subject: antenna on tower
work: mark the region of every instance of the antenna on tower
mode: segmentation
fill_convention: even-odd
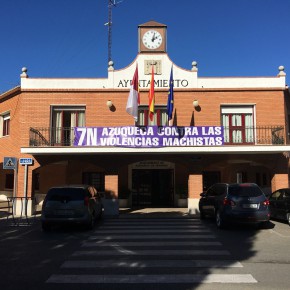
[[[112,59],[112,55],[111,51],[112,47],[112,23],[113,25],[112,18],[112,9],[117,6],[117,4],[121,3],[122,1],[115,2],[117,1],[115,0],[108,0],[108,22],[103,25],[108,26],[108,64]]]

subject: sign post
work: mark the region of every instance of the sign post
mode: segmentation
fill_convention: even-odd
[[[15,201],[17,193],[17,172],[18,174],[17,158],[15,157],[4,157],[3,165],[3,169],[7,169],[14,170],[13,194],[13,198],[12,202],[13,206],[12,211],[13,209],[13,216],[15,213],[16,209],[16,205]]]
[[[27,215],[27,187],[28,171],[28,165],[32,165],[33,163],[33,159],[31,158],[20,158],[18,163],[25,166],[24,183],[24,196],[25,202],[24,200],[25,215]]]

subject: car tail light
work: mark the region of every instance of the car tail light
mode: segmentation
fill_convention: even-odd
[[[87,206],[89,205],[89,198],[87,195],[84,199],[84,205]]]
[[[223,201],[224,206],[225,205],[228,205],[234,207],[236,205],[235,202],[227,198],[226,197]]]
[[[263,204],[263,205],[268,206],[270,205],[270,203],[268,199],[264,201]]]

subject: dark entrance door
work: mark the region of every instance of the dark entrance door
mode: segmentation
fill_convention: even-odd
[[[169,169],[136,169],[132,171],[132,200],[133,206],[158,206],[162,207],[167,206],[173,206],[173,170]]]
[[[205,191],[212,185],[216,183],[222,182],[221,181],[221,177],[220,172],[216,171],[206,171],[204,172],[203,173],[203,191]]]

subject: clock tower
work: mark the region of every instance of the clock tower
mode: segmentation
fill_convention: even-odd
[[[163,24],[153,21],[149,21],[149,22],[142,24],[138,26],[138,44],[139,50],[138,48],[139,53],[155,53],[166,52],[167,40],[166,38],[167,26]]]

